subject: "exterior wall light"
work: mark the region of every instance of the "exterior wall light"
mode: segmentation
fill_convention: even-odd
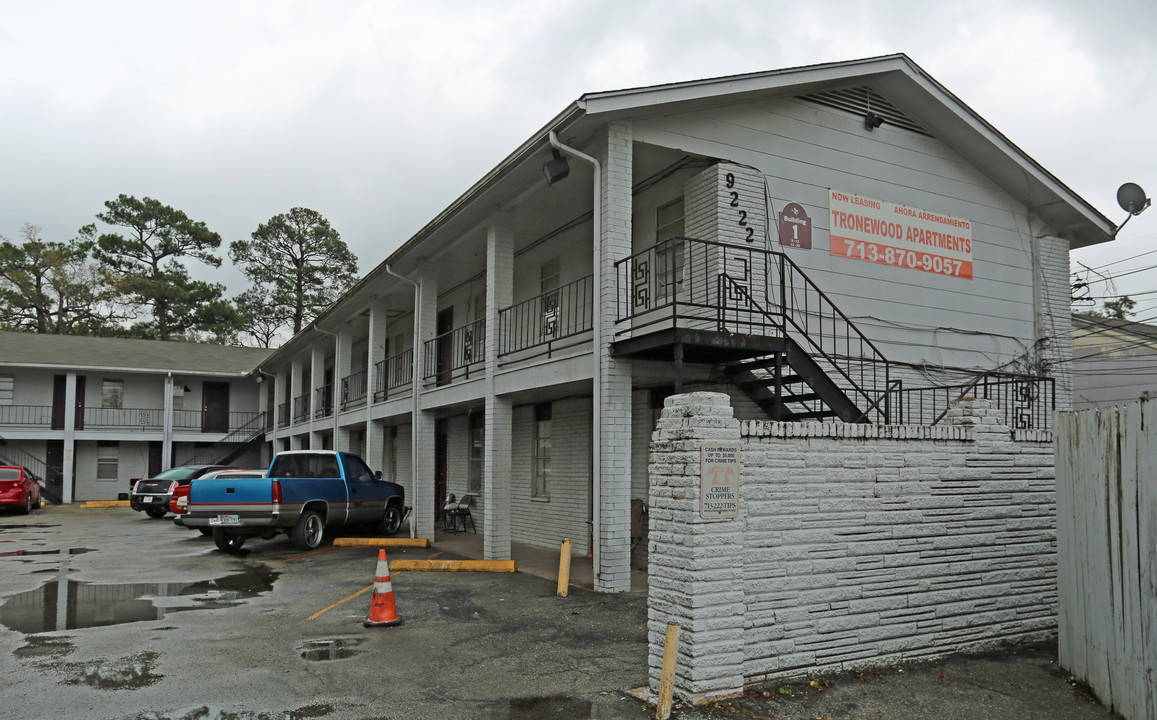
[[[553,158],[544,164],[543,169],[548,185],[552,185],[556,182],[566,178],[569,174],[570,169],[567,159],[563,157],[558,149],[552,148]]]

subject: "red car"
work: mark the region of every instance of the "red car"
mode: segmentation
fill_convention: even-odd
[[[37,479],[27,468],[16,466],[0,466],[0,506],[14,507],[22,513],[27,514],[40,507],[41,499],[40,485]]]

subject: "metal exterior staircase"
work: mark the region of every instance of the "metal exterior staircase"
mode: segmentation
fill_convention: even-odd
[[[266,428],[266,412],[261,412],[248,422],[227,434],[222,438],[211,445],[201,449],[189,460],[187,464],[227,465],[263,442]]]

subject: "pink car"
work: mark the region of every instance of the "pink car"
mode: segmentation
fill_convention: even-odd
[[[40,507],[41,499],[40,485],[36,478],[27,468],[16,466],[0,466],[0,506],[16,508],[20,512],[27,514]]]

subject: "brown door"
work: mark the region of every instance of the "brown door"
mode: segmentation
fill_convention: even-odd
[[[435,431],[435,491],[434,506],[436,517],[440,515],[442,507],[445,503],[447,495],[448,465],[448,420],[436,420]]]
[[[74,428],[77,430],[83,430],[84,426],[85,400],[86,387],[85,376],[77,376],[76,381],[76,394],[75,411]]]
[[[148,478],[156,477],[162,470],[163,443],[159,441],[150,441],[148,447]]]
[[[53,400],[51,418],[51,429],[56,430],[64,429],[66,404],[67,400],[66,396],[67,378],[65,375],[55,375],[53,386]]]
[[[47,467],[45,481],[45,495],[57,502],[62,500],[63,478],[62,470],[64,463],[64,441],[51,439],[46,441],[45,457]]]
[[[51,422],[51,428],[55,430],[64,429],[67,397],[67,375],[54,375],[53,400]],[[77,396],[74,426],[77,430],[83,429],[85,382],[84,376],[78,376],[76,387]]]
[[[452,377],[453,355],[453,345],[451,332],[453,328],[453,308],[448,308],[437,315],[436,325],[437,345],[436,349],[437,355],[437,378],[436,385],[442,385],[449,383]]]
[[[223,433],[228,432],[229,402],[229,383],[213,382],[204,382],[202,389],[203,396],[202,419],[202,432],[209,433]]]

